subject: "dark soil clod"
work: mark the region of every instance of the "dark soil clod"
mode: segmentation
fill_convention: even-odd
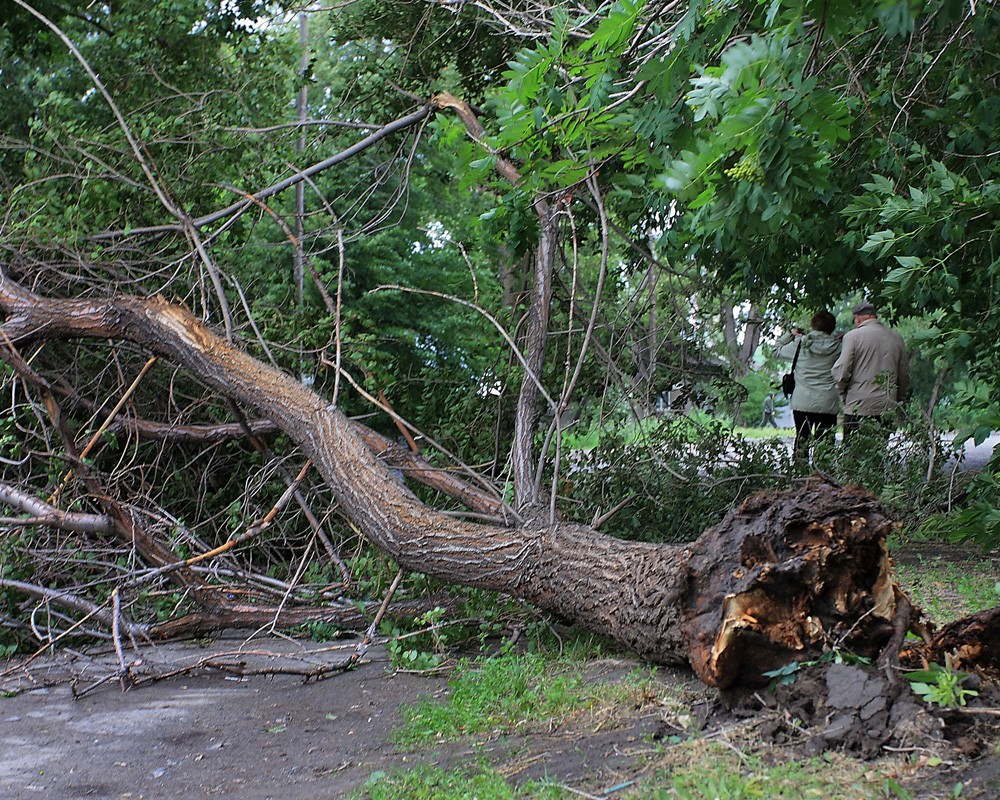
[[[827,750],[843,750],[862,758],[871,759],[883,754],[887,747],[901,749],[936,742],[953,744],[965,757],[974,757],[982,751],[985,734],[982,723],[974,716],[967,713],[928,706],[912,693],[906,681],[891,680],[878,668],[834,663],[804,667],[792,683],[776,686],[773,692],[732,691],[720,694],[719,712],[742,719],[750,713],[769,714],[760,724],[761,741],[800,748],[804,755],[815,755]],[[718,715],[711,722],[720,722]]]

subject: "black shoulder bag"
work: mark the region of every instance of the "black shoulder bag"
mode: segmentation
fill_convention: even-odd
[[[795,351],[791,366],[790,372],[783,375],[781,382],[782,392],[786,398],[790,398],[794,392],[795,386],[795,380],[794,373],[802,341],[800,338]]]

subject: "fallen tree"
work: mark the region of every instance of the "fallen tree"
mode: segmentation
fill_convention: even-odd
[[[311,469],[320,473],[339,515],[403,569],[520,598],[575,625],[610,636],[651,661],[691,665],[704,682],[717,686],[759,682],[773,668],[840,647],[892,663],[908,630],[921,631],[926,645],[916,658],[956,654],[970,665],[996,665],[997,611],[959,623],[935,637],[895,584],[884,541],[893,524],[866,492],[817,480],[791,492],[751,498],[691,544],[676,546],[624,542],[557,515],[562,423],[592,353],[600,355],[625,399],[637,385],[643,409],[650,404],[657,350],[667,351],[656,276],[671,272],[633,233],[661,227],[641,200],[628,226],[610,217],[604,201],[622,148],[613,125],[606,132],[613,147],[591,147],[589,135],[613,121],[606,113],[651,96],[637,73],[613,77],[619,58],[609,56],[606,76],[622,90],[582,103],[568,139],[550,144],[553,170],[533,160],[539,139],[517,132],[494,141],[471,106],[446,92],[360,138],[304,167],[299,149],[287,168],[248,177],[243,171],[272,152],[243,137],[237,141],[244,153],[206,173],[202,165],[233,130],[246,130],[243,116],[192,123],[192,154],[181,157],[173,129],[189,117],[171,106],[163,114],[170,133],[150,147],[98,74],[133,74],[104,62],[95,69],[59,25],[20,0],[15,4],[60,39],[111,113],[91,128],[66,125],[75,146],[55,155],[32,139],[7,145],[49,165],[51,173],[26,168],[14,196],[6,250],[14,261],[0,268],[0,356],[22,383],[36,449],[24,483],[0,481],[0,502],[26,516],[6,519],[3,530],[42,529],[115,540],[114,558],[142,566],[143,580],[165,579],[200,611],[128,630],[138,636],[195,635],[222,625],[251,626],[335,620],[349,627],[369,622],[333,590],[319,606],[296,607],[292,581],[246,601],[204,564],[265,529],[285,504],[298,503],[313,538],[340,570],[342,586],[352,579],[298,486]],[[440,110],[457,117],[489,167],[515,192],[518,218],[533,214],[518,255],[489,266],[501,273],[503,324],[478,298],[448,297],[488,318],[502,335],[517,369],[505,376],[514,411],[508,461],[514,497],[428,462],[355,422],[325,396],[242,350],[231,310],[238,295],[263,351],[269,351],[242,287],[256,274],[233,271],[230,286],[212,256],[213,244],[251,210],[275,222],[295,249],[297,273],[307,267],[331,328],[334,381],[350,374],[341,361],[343,287],[346,232],[357,240],[382,230],[407,187],[407,172],[425,123]],[[268,512],[219,546],[206,546],[182,529],[197,554],[182,556],[167,534],[185,526],[159,509],[160,497],[134,497],[126,483],[113,487],[115,471],[94,469],[63,408],[103,415],[105,384],[91,381],[94,397],[81,388],[94,361],[45,371],[28,347],[78,338],[126,343],[189,374],[222,397],[229,414],[199,415],[201,397],[154,420],[117,414],[147,369],[146,365],[89,442],[124,429],[168,449],[183,442],[216,443],[244,437],[287,486]],[[350,226],[326,198],[350,183],[313,187],[325,210],[306,244],[297,202],[295,231],[272,202],[284,192],[315,181],[322,172],[389,145],[356,202],[363,206],[384,176],[403,170],[380,208]],[[641,261],[648,301],[620,298],[620,305],[646,317],[634,375],[622,371],[594,333],[611,307],[602,296],[613,268],[612,230]],[[6,576],[6,587],[46,604],[120,626],[119,612],[50,587]],[[225,327],[221,336],[188,310],[164,299],[116,295],[124,284],[198,296],[200,313]],[[83,191],[36,192],[40,185],[90,187],[95,170],[122,194],[95,194],[91,205],[61,207],[60,200]],[[283,468],[265,440],[277,430],[290,437],[305,457],[298,478]],[[570,320],[560,386],[544,372],[556,353],[552,310]],[[451,513],[422,503],[401,476],[423,483],[461,504],[469,513]],[[50,478],[64,463],[81,483],[85,505],[59,495],[67,476],[47,501]],[[632,55],[653,24],[615,20],[620,29]],[[328,260],[325,276],[307,255],[326,241],[339,257],[339,273]],[[217,201],[220,186],[238,199],[198,217],[186,210]],[[691,283],[677,284],[677,319],[686,318]],[[583,244],[592,252],[589,279],[583,282],[575,254]],[[271,247],[273,240],[249,227],[234,238]],[[195,81],[198,92],[170,90],[170,97],[192,97],[192,112],[206,87]],[[116,387],[125,385],[117,351],[108,370]],[[151,495],[161,490],[158,475],[132,484]],[[559,263],[572,264],[572,286],[560,286]],[[584,236],[578,231],[577,198],[588,208]],[[157,160],[179,158],[175,181]],[[238,576],[255,591],[268,575]],[[48,225],[41,211],[66,219],[68,227]],[[100,217],[104,229],[85,232],[88,220]],[[636,128],[629,122],[621,130],[631,142]],[[226,43],[223,62],[228,69],[233,49]],[[557,120],[536,132],[557,133]],[[262,190],[253,180],[277,180]]]
[[[928,658],[959,650],[966,666],[997,666],[997,612],[947,627],[935,638],[917,625],[908,601],[895,584],[885,542],[892,525],[865,491],[812,481],[796,491],[752,498],[691,544],[675,546],[620,541],[585,526],[529,515],[516,524],[468,522],[426,506],[388,470],[340,410],[295,379],[258,360],[220,337],[185,309],[161,299],[128,297],[58,299],[41,296],[17,283],[6,266],[0,269],[0,354],[19,374],[31,373],[19,350],[34,341],[96,338],[131,342],[191,372],[203,383],[272,422],[298,444],[332,490],[343,514],[375,545],[406,570],[424,573],[454,583],[502,592],[524,600],[575,625],[611,637],[647,659],[668,664],[689,663],[704,682],[717,687],[759,683],[764,672],[838,646],[869,657],[885,653],[890,661],[908,629],[925,631]],[[116,502],[107,503],[109,522],[139,541],[142,535]],[[195,580],[189,589],[207,596],[211,589]],[[149,541],[145,550],[153,560],[164,555]]]

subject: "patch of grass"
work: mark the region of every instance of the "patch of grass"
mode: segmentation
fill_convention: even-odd
[[[709,759],[696,761],[681,769],[663,770],[622,789],[621,800],[804,800],[811,798],[849,797],[853,800],[878,800],[882,798],[910,798],[909,794],[891,780],[869,782],[858,766],[847,776],[824,759],[767,766],[754,758],[741,763],[720,747],[711,747]],[[412,770],[373,774],[360,792],[352,796],[358,800],[512,800],[551,800],[592,795],[550,782],[529,782],[519,786],[510,784],[496,768],[481,764],[446,771],[434,766],[420,766]]]
[[[799,762],[767,764],[757,757],[738,756],[721,745],[700,740],[672,750],[668,765],[616,787],[615,796],[625,800],[807,800],[811,798],[850,798],[854,800],[908,800],[913,795],[893,778],[881,776],[868,765],[834,754]],[[554,782],[536,781],[517,786],[507,781],[500,770],[486,763],[446,770],[433,766],[418,766],[411,770],[374,773],[360,790],[351,795],[353,800],[536,800],[552,800],[593,795]]]
[[[756,427],[742,427],[734,428],[733,432],[738,435],[748,439],[779,438],[789,438],[794,439],[796,431],[792,428],[774,428],[769,426],[764,428]]]
[[[853,800],[876,800],[880,798],[906,798],[910,795],[889,779],[877,777],[864,764],[833,754],[809,760],[767,764],[757,757],[747,756],[740,758],[720,745],[701,741],[694,742],[685,750],[685,764],[673,763],[656,771],[650,779],[623,796],[623,800],[806,800],[810,798],[849,798]],[[668,760],[675,762],[679,754]]]
[[[487,766],[463,767],[447,771],[431,766],[419,766],[411,770],[373,774],[359,792],[351,796],[359,800],[466,800],[473,798],[480,800],[543,800],[561,798],[567,795],[554,786],[532,782],[520,787],[511,786],[499,772]]]
[[[599,708],[625,704],[629,696],[641,696],[652,674],[647,671],[638,672],[618,685],[585,682],[579,663],[538,653],[510,654],[488,659],[460,661],[449,683],[450,693],[446,702],[426,699],[402,708],[404,723],[394,736],[396,745],[410,746],[437,741],[452,741],[474,734],[519,732],[541,725],[551,728],[573,715],[586,711],[596,713]]]
[[[987,560],[977,563],[956,563],[931,559],[913,564],[899,564],[895,571],[900,584],[917,605],[921,607],[933,621],[944,624],[967,615],[992,608],[1000,603],[1000,576],[992,562]]]
[[[446,772],[438,767],[420,766],[410,770],[397,770],[374,773],[353,797],[369,800],[446,800],[453,798],[476,797],[482,800],[512,800],[517,796],[501,775],[493,769],[482,770],[465,767]]]
[[[594,428],[581,432],[571,431],[563,433],[562,446],[564,450],[588,450],[592,449],[600,444],[600,431]]]

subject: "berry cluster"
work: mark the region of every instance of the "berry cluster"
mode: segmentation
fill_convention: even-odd
[[[745,153],[733,167],[724,170],[724,174],[732,179],[746,182],[759,183],[763,182],[764,172],[759,161],[759,154],[755,153]]]

